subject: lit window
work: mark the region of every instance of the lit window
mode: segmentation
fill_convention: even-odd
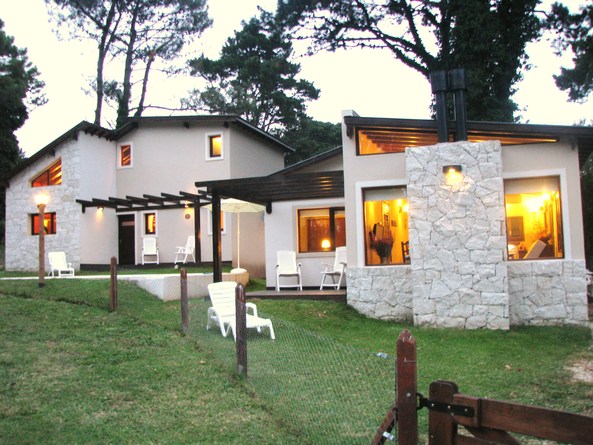
[[[133,165],[132,160],[132,156],[133,148],[131,143],[123,143],[118,145],[118,164],[120,168],[131,168]]]
[[[32,180],[32,187],[37,187],[59,185],[62,183],[62,165],[61,160],[59,160]]]
[[[155,235],[156,233],[156,213],[146,213],[144,214],[144,218],[145,234],[148,235]]]
[[[56,212],[52,212],[50,213],[44,213],[44,234],[57,234]],[[39,214],[31,214],[31,235],[39,235]]]
[[[528,260],[542,258],[564,258],[561,201],[559,183],[559,177],[550,177],[530,178],[505,180],[505,195],[507,230],[508,254],[509,260]]]
[[[333,251],[337,247],[346,246],[345,215],[344,208],[320,208],[318,209],[303,209],[298,211],[298,226],[299,252],[314,252]]]
[[[409,261],[408,246],[409,239],[408,228],[408,204],[405,187],[391,187],[387,188],[363,189],[364,204],[365,250],[366,265],[389,264],[404,264]]]
[[[208,158],[213,159],[217,159],[222,158],[222,135],[217,134],[215,135],[208,135]]]

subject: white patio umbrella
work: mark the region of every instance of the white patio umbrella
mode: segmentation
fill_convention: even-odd
[[[240,269],[240,213],[258,213],[265,210],[265,206],[245,201],[231,198],[221,200],[221,211],[228,213],[236,213],[238,218],[237,239],[237,268],[233,269],[232,272],[244,271]],[[204,207],[212,210],[212,203]]]

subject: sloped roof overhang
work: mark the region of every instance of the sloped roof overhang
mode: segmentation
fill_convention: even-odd
[[[575,126],[545,125],[468,121],[467,126],[467,133],[469,141],[494,140],[498,139],[505,145],[532,143],[544,140],[555,142],[563,138],[570,140],[574,148],[578,148],[580,168],[593,151],[593,127]],[[372,117],[344,116],[344,122],[347,128],[348,137],[353,137],[357,129],[378,129],[391,130],[395,139],[391,141],[406,147],[406,140],[411,132],[416,132],[433,137],[430,143],[436,143],[437,137],[437,124],[435,120],[408,119],[380,118]],[[448,126],[451,130],[450,140],[454,140],[454,131],[455,125],[453,121]]]

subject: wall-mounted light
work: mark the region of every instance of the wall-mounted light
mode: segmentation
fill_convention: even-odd
[[[446,165],[444,166],[443,167],[443,172],[444,174],[457,173],[461,173],[462,171],[462,166],[460,165]]]
[[[98,206],[98,211],[103,211],[104,209],[104,207],[102,206]]]

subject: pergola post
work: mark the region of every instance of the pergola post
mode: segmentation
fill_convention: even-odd
[[[218,191],[214,191],[212,194],[212,229],[213,251],[213,282],[222,282],[222,260],[221,237],[221,223],[220,219],[221,207],[221,200]]]
[[[194,226],[195,244],[194,249],[196,264],[201,265],[202,264],[201,245],[201,211],[200,198],[198,197],[194,202]]]

